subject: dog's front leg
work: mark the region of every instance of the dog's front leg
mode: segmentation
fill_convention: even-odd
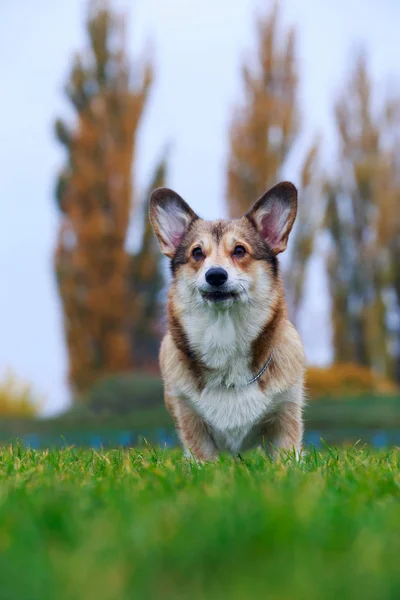
[[[266,420],[262,427],[262,433],[263,443],[275,458],[278,456],[282,450],[289,451],[295,451],[297,456],[300,454],[303,433],[302,406],[293,402],[288,402],[280,407],[279,411],[270,418]]]
[[[176,428],[179,436],[186,452],[189,456],[193,456],[197,460],[212,460],[216,458],[217,454],[217,448],[207,425],[197,413],[182,399],[166,394],[165,397],[165,403],[175,422]]]

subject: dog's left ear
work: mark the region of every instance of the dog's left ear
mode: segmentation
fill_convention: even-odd
[[[297,191],[295,186],[289,182],[283,182],[276,185],[268,191],[259,199],[245,216],[250,220],[275,254],[279,254],[286,249],[288,238],[297,214]]]

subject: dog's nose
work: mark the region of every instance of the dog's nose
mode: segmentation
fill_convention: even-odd
[[[211,268],[206,272],[205,276],[206,282],[210,285],[218,287],[222,285],[226,282],[228,278],[228,274],[226,270],[220,267]]]

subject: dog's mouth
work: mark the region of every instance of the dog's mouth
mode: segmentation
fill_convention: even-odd
[[[214,303],[225,302],[223,301],[233,300],[237,299],[238,295],[234,292],[220,291],[210,291],[206,292],[202,292],[202,296],[204,299]]]

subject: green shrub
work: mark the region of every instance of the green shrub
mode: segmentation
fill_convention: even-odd
[[[98,413],[128,414],[137,409],[147,409],[156,407],[162,405],[163,401],[163,384],[161,378],[146,374],[134,373],[132,374],[123,374],[107,377],[100,380],[95,384],[92,387],[82,399],[82,403],[91,411]]]

